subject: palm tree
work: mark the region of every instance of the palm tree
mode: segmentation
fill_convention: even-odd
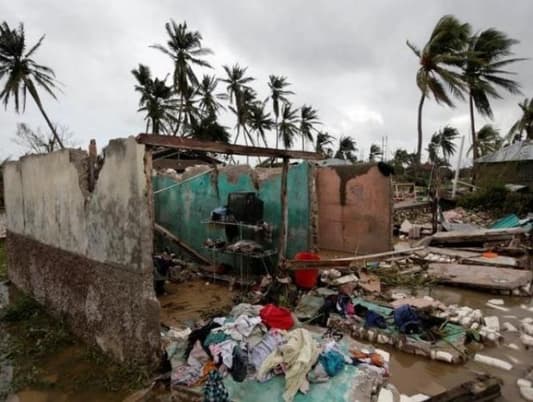
[[[462,93],[464,86],[459,73],[450,69],[450,67],[460,67],[464,60],[464,49],[469,38],[471,29],[469,24],[459,22],[454,16],[446,15],[439,20],[433,30],[429,40],[421,51],[407,40],[407,45],[419,59],[420,65],[416,77],[416,81],[421,93],[418,109],[418,131],[417,162],[420,163],[423,137],[422,128],[422,109],[426,98],[432,96],[438,104],[443,103],[451,107],[455,106],[445,88],[447,85],[451,94],[461,99],[465,98]]]
[[[257,142],[261,138],[265,146],[267,146],[266,136],[265,131],[273,129],[274,122],[271,118],[269,113],[265,111],[265,102],[255,101],[250,107],[248,119],[248,124],[252,130],[256,131],[257,137]]]
[[[326,146],[334,144],[333,143],[334,137],[328,133],[326,132],[318,132],[316,138],[315,151],[325,156],[327,156],[331,154],[332,153],[331,148],[326,148]]]
[[[376,144],[372,144],[370,148],[369,161],[373,162],[374,161],[377,159],[375,158],[383,155],[383,152],[380,146]]]
[[[339,145],[338,149],[335,154],[335,158],[340,159],[348,160],[352,162],[356,162],[357,158],[354,153],[357,152],[356,141],[352,137],[346,136],[341,136],[339,140]]]
[[[146,119],[146,132],[148,132],[151,126],[152,130],[152,134],[170,133],[170,123],[175,120],[172,113],[176,106],[173,96],[173,91],[171,87],[166,85],[166,78],[160,81],[158,78],[152,79],[149,67],[139,64],[138,69],[131,71],[138,83],[135,87],[135,91],[140,92],[139,111],[146,112],[145,121]]]
[[[11,29],[6,21],[0,24],[0,81],[5,75],[7,79],[4,86],[0,93],[0,97],[6,109],[11,95],[14,99],[15,112],[19,113],[20,109],[19,97],[22,95],[22,109],[25,110],[27,91],[29,93],[39,109],[59,146],[65,148],[54,126],[45,112],[37,88],[39,86],[55,99],[57,98],[53,91],[56,87],[55,74],[51,68],[36,63],[31,57],[41,45],[45,36],[41,36],[37,43],[26,52],[26,45],[24,27],[23,23],[19,24],[18,28]]]
[[[519,83],[504,76],[512,73],[501,69],[508,65],[524,59],[512,58],[506,58],[512,54],[511,47],[519,41],[509,38],[506,34],[495,29],[490,28],[469,38],[468,51],[468,56],[463,67],[463,78],[468,88],[473,154],[474,160],[478,158],[478,151],[475,126],[474,111],[474,105],[477,112],[492,119],[494,114],[489,101],[489,97],[501,99],[501,95],[497,91],[498,87],[503,89],[512,94],[520,94]]]
[[[456,146],[454,142],[459,135],[458,129],[446,125],[443,129],[437,132],[432,135],[431,140],[428,146],[428,151],[430,160],[434,163],[440,162],[439,153],[442,152],[443,157],[443,161],[447,164],[449,159],[456,151]]]
[[[201,57],[212,54],[210,49],[202,47],[202,35],[197,31],[189,31],[186,22],[178,24],[173,20],[164,24],[169,38],[165,46],[158,44],[150,46],[161,51],[170,57],[174,64],[173,83],[175,92],[180,95],[180,106],[174,134],[178,134],[182,120],[182,116],[185,94],[189,88],[198,86],[198,80],[192,66],[198,66],[211,68],[210,64]]]
[[[250,121],[250,115],[252,107],[257,101],[256,97],[257,95],[254,90],[248,87],[244,87],[244,89],[241,88],[235,98],[235,106],[229,106],[230,110],[234,113],[237,119],[236,126],[237,130],[237,134],[233,143],[237,143],[240,133],[241,128],[243,128],[245,144],[248,145],[248,139],[253,146],[254,140],[248,129],[248,124]]]
[[[289,103],[283,103],[281,111],[281,119],[278,125],[278,134],[286,150],[291,148],[298,133],[298,109],[292,109],[292,105]]]
[[[276,148],[278,148],[279,131],[278,130],[278,123],[280,108],[280,103],[289,103],[287,96],[295,93],[285,88],[292,84],[288,82],[286,77],[282,76],[270,75],[268,85],[270,89],[271,93],[270,97],[272,101],[273,110],[275,118],[276,136]]]
[[[498,130],[489,124],[485,124],[477,133],[476,138],[477,153],[478,157],[480,157],[494,152],[500,148],[503,142],[503,139],[500,135]],[[471,146],[468,151],[468,153],[472,152],[474,146]]]
[[[231,68],[225,64],[223,67],[228,77],[220,81],[227,83],[227,90],[229,97],[230,104],[233,101],[236,107],[238,98],[245,89],[250,89],[248,84],[255,78],[246,76],[247,67],[240,67],[239,64],[234,64]]]
[[[320,122],[318,119],[318,111],[311,106],[307,105],[303,105],[300,110],[300,134],[302,138],[302,152],[305,148],[305,141],[307,138],[312,144],[313,140],[313,136],[312,131],[314,130],[316,131],[315,125],[320,124]]]
[[[189,131],[196,126],[201,118],[201,114],[199,109],[197,105],[199,101],[198,97],[198,93],[197,89],[192,87],[188,87],[183,93],[182,108],[182,120],[183,132]]]
[[[533,140],[533,97],[529,100],[526,98],[523,102],[518,104],[522,112],[521,118],[514,123],[509,132],[506,139],[511,141],[515,136],[521,139],[524,131],[526,132],[526,137]]]
[[[213,75],[204,75],[198,86],[198,92],[199,100],[198,102],[201,113],[205,116],[216,117],[220,109],[224,109],[224,106],[218,101],[227,99],[227,95],[222,93],[215,93],[219,80]]]

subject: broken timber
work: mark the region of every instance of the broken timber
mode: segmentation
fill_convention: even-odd
[[[404,254],[409,254],[424,249],[424,247],[415,247],[415,248],[372,254],[351,257],[321,260],[288,260],[286,263],[286,267],[290,270],[294,270],[310,268],[325,269],[333,267],[345,267],[349,268],[353,263],[358,262],[373,261],[393,256]]]
[[[430,263],[427,273],[432,277],[443,283],[481,289],[506,290],[512,290],[523,287],[528,287],[533,278],[533,275],[531,271],[503,268],[474,265],[453,264],[443,263]]]
[[[294,159],[319,160],[324,158],[321,154],[314,152],[287,150],[259,147],[247,146],[210,141],[204,141],[176,136],[145,134],[139,134],[136,138],[136,142],[152,146],[160,146],[168,148],[180,149],[224,154],[267,157],[276,157]]]
[[[452,257],[458,260],[458,262],[463,262],[478,265],[500,266],[504,267],[515,268],[519,266],[519,265],[516,259],[512,257],[502,256],[499,255],[492,258],[484,257],[482,252],[474,252],[463,250],[445,248],[429,247],[415,254],[422,256],[421,257],[426,260],[432,261],[426,257],[430,254],[437,254],[449,257]]]
[[[517,235],[522,235],[528,232],[526,229],[519,227],[515,228],[497,229],[483,229],[464,232],[459,231],[443,232],[439,232],[428,238],[431,245],[442,244],[480,243],[495,241],[511,240]]]
[[[456,387],[427,399],[428,402],[450,402],[491,401],[501,396],[501,390],[502,380],[495,377],[484,375],[480,375],[476,380],[468,381]]]
[[[158,224],[154,222],[154,230],[167,238],[196,258],[206,264],[210,265],[211,263],[210,261],[176,236],[166,229]]]

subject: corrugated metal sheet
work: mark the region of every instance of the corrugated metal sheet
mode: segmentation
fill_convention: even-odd
[[[491,154],[482,157],[477,159],[475,163],[491,163],[511,161],[529,160],[533,160],[533,141],[527,140],[512,144],[497,151]]]

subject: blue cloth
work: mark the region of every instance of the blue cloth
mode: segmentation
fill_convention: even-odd
[[[393,313],[395,323],[401,333],[410,334],[417,333],[421,331],[421,322],[419,317],[416,311],[412,306],[405,304],[395,309]]]
[[[385,329],[387,326],[386,322],[383,316],[371,310],[368,310],[365,316],[365,327],[368,328],[376,327],[380,328]]]
[[[344,360],[344,356],[340,353],[334,350],[331,350],[325,353],[324,353],[319,356],[319,361],[324,368],[328,376],[333,377],[341,372],[344,367],[345,362]]]

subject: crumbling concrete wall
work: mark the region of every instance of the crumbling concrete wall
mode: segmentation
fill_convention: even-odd
[[[381,173],[376,164],[358,164],[327,167],[318,167],[316,180],[318,201],[318,245],[320,249],[333,250],[360,254],[375,253],[390,250],[392,246],[392,213],[391,178]]]
[[[130,138],[111,141],[104,151],[105,159],[93,192],[88,191],[88,155],[83,151],[67,149],[48,154],[25,156],[18,161],[7,163],[4,169],[5,197],[7,217],[7,249],[9,278],[19,288],[31,294],[54,313],[65,317],[76,334],[122,361],[152,364],[157,360],[159,340],[159,306],[153,290],[152,263],[151,182],[151,162],[145,159],[145,148]]]

